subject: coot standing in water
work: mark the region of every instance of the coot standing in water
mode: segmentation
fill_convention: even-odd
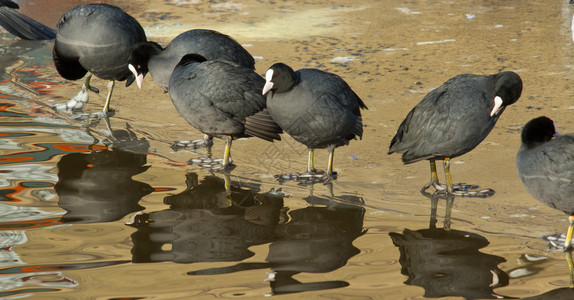
[[[492,195],[493,191],[489,189],[473,193],[453,188],[450,170],[450,159],[464,154],[472,150],[488,135],[507,106],[517,101],[521,94],[522,88],[521,78],[515,72],[503,72],[492,75],[486,76],[468,74],[457,75],[426,95],[408,114],[399,127],[390,145],[388,154],[401,153],[403,164],[408,164],[423,160],[430,160],[431,182],[422,188],[425,190],[432,185],[437,189],[464,196],[487,196]],[[439,184],[436,168],[435,160],[444,160],[444,167],[446,178],[446,187]]]
[[[180,61],[184,55],[194,53],[202,56],[209,60],[217,59],[230,61],[253,70],[255,62],[252,56],[237,42],[229,36],[213,30],[203,29],[194,29],[182,33],[176,37],[163,49],[158,43],[151,41],[138,43],[131,49],[131,53],[129,59],[129,67],[136,78],[137,85],[141,88],[144,76],[149,72],[158,85],[167,91],[171,74],[174,68]]]
[[[70,80],[81,79],[88,74],[78,95],[66,103],[55,105],[54,110],[79,111],[88,100],[88,89],[97,93],[97,89],[90,86],[90,80],[93,75],[99,78],[110,81],[109,90],[103,110],[105,116],[108,112],[115,81],[126,81],[127,87],[136,79],[128,68],[128,59],[131,49],[136,43],[146,41],[145,31],[137,21],[118,7],[106,4],[89,4],[78,6],[66,13],[58,22],[56,39],[53,50],[53,59],[58,73],[64,78]]]
[[[266,73],[266,82],[262,93],[267,95],[267,105],[269,113],[275,122],[286,132],[297,141],[308,147],[309,153],[307,173],[286,175],[286,177],[304,177],[315,176],[322,181],[330,181],[336,175],[333,170],[334,149],[340,146],[347,145],[351,139],[362,138],[363,128],[361,109],[367,109],[366,105],[340,76],[316,69],[303,69],[295,71],[284,63],[276,63],[270,67]],[[329,153],[329,160],[326,173],[317,172],[314,167],[314,149],[326,149]],[[281,175],[280,179],[285,176]]]
[[[572,250],[571,242],[574,226],[574,134],[561,135],[557,132],[553,121],[546,117],[539,117],[530,121],[524,126],[521,136],[521,145],[516,157],[517,171],[522,182],[530,194],[539,201],[551,207],[566,213],[569,217],[569,226],[566,237],[565,250]]]
[[[264,79],[251,69],[224,60],[207,60],[203,56],[195,54],[189,54],[184,56],[174,69],[171,75],[169,85],[169,94],[175,107],[183,118],[194,127],[208,136],[221,138],[227,140],[223,159],[220,165],[224,168],[231,164],[230,153],[232,140],[244,137],[255,136],[270,141],[279,140],[281,130],[273,121],[265,108],[265,99],[262,94],[262,89],[265,83]]]

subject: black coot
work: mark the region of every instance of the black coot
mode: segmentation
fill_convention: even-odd
[[[110,80],[109,91],[103,111],[105,115],[109,111],[110,100],[115,82],[126,80],[126,86],[130,85],[135,79],[128,68],[128,59],[131,49],[136,43],[146,41],[146,36],[144,30],[136,20],[121,9],[115,6],[104,4],[90,4],[78,6],[68,12],[61,18],[57,27],[57,35],[53,50],[53,57],[56,68],[61,76],[69,80],[77,80],[88,74],[80,92],[76,97],[65,104],[55,106],[55,110],[80,110],[88,100],[88,89],[97,91],[89,85],[92,74],[101,79]]]
[[[429,160],[431,169],[431,182],[422,189],[425,190],[432,185],[438,190],[444,190],[446,187],[440,185],[437,176],[435,160],[444,160],[444,166],[447,184],[446,188],[449,193],[454,193],[460,195],[472,195],[460,190],[454,191],[450,173],[450,159],[464,154],[475,148],[489,133],[506,107],[517,101],[521,94],[522,88],[521,78],[515,72],[502,72],[497,74],[486,76],[467,74],[457,75],[426,95],[409,113],[398,129],[396,134],[391,142],[388,154],[401,153],[403,164],[408,164],[423,160]],[[473,195],[480,196],[487,196],[492,194],[492,190],[488,189]]]
[[[222,163],[223,167],[230,165],[230,151],[232,140],[243,137],[254,136],[270,141],[275,140],[280,140],[280,129],[273,121],[265,109],[265,99],[262,94],[262,89],[265,83],[264,79],[252,70],[228,61],[216,60],[207,61],[205,57],[195,54],[188,54],[183,57],[173,70],[169,84],[169,94],[175,107],[183,118],[194,127],[208,136],[226,139],[226,144],[224,156]]]
[[[54,30],[16,11],[19,8],[18,4],[10,0],[0,0],[0,25],[13,35],[25,40],[50,40],[55,39],[56,35]]]
[[[198,54],[204,57],[208,60],[213,60],[217,59],[230,61],[253,70],[255,62],[252,56],[237,42],[229,36],[213,30],[201,29],[194,29],[182,33],[172,40],[167,47],[163,48],[157,43],[152,41],[139,43],[133,47],[129,60],[130,69],[136,78],[137,85],[141,88],[144,76],[149,72],[158,85],[167,91],[171,74],[174,68],[184,55],[192,53]]]
[[[344,80],[337,75],[314,69],[302,69],[295,72],[292,68],[282,63],[278,63],[271,66],[266,73],[266,82],[263,93],[267,95],[267,104],[269,113],[273,119],[282,129],[299,142],[307,146],[309,150],[308,168],[307,173],[313,175],[321,175],[314,169],[313,158],[314,148],[327,149],[329,153],[329,161],[325,179],[330,180],[333,175],[333,156],[335,148],[343,145],[347,145],[351,139],[362,138],[363,126],[360,109],[367,109],[366,105]]]
[[[571,250],[571,242],[574,224],[574,134],[561,135],[557,132],[553,121],[546,117],[540,117],[530,121],[524,126],[521,137],[522,142],[516,157],[517,168],[520,179],[530,194],[539,201],[568,215],[570,223],[566,237],[565,250]]]

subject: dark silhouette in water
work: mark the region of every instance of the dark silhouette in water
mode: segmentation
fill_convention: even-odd
[[[186,177],[187,189],[179,194],[165,197],[164,203],[171,207],[166,210],[137,215],[132,225],[138,230],[132,235],[133,245],[133,262],[140,263],[146,262],[169,261],[180,263],[240,261],[255,255],[248,248],[255,245],[264,244],[276,240],[275,227],[279,221],[283,206],[282,196],[271,193],[258,193],[258,187],[246,187],[230,181],[228,175],[223,179],[216,176],[208,176],[199,181],[197,173],[188,173]],[[167,244],[172,245],[170,250],[161,247]]]
[[[474,233],[450,229],[450,210],[447,206],[447,212],[445,216],[445,228],[436,229],[436,203],[431,206],[430,229],[412,230],[406,229],[401,233],[389,232],[394,245],[399,248],[400,254],[401,273],[409,277],[404,284],[419,286],[425,289],[424,297],[430,298],[449,297],[462,297],[466,299],[491,299],[508,298],[494,293],[495,288],[508,285],[509,277],[505,272],[498,268],[499,264],[507,261],[502,257],[483,253],[478,250],[490,244],[486,238]],[[437,201],[436,192],[432,200]],[[454,195],[449,195],[452,199]]]
[[[221,268],[213,268],[189,272],[188,275],[208,275],[223,274],[247,270],[271,268],[268,279],[273,295],[338,288],[348,286],[348,282],[339,280],[312,282],[301,282],[293,278],[298,273],[327,273],[338,269],[345,265],[350,258],[358,254],[360,250],[353,246],[353,241],[364,234],[363,223],[365,209],[361,206],[335,202],[332,198],[326,199],[311,195],[308,199],[313,203],[321,203],[324,207],[308,207],[283,213],[279,223],[274,226],[274,238],[269,247],[269,252],[265,262],[240,263],[233,266]],[[287,214],[290,218],[287,223]],[[351,197],[345,197],[348,201]]]
[[[133,212],[145,209],[138,204],[141,198],[155,190],[150,185],[131,179],[135,175],[143,173],[150,167],[146,165],[146,154],[136,153],[123,150],[119,145],[127,147],[135,145],[146,149],[149,145],[145,139],[137,140],[131,131],[117,130],[112,134],[116,137],[115,150],[94,151],[90,153],[75,153],[64,155],[57,164],[59,181],[54,188],[59,197],[58,205],[67,211],[61,219],[63,223],[91,223],[116,221]]]

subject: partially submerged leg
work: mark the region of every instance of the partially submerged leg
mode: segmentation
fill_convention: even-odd
[[[231,155],[230,151],[232,143],[232,136],[230,135],[229,134],[226,138],[225,150],[223,159],[222,164],[224,168],[225,168],[230,165],[230,155]]]
[[[337,176],[336,172],[333,172],[334,154],[334,148],[328,148],[329,153],[328,164],[325,181],[325,183],[329,183],[333,180],[335,180]]]
[[[106,115],[107,115],[110,110],[110,102],[115,84],[115,82],[116,81],[112,80],[108,83],[108,89],[109,89],[105,104],[103,110],[103,114]]]
[[[439,184],[438,176],[437,173],[436,164],[435,160],[430,159],[432,160],[429,160],[430,165],[431,177],[430,182],[424,186],[421,190],[421,192],[425,193],[427,189],[432,186],[433,187],[438,191],[441,191],[445,189],[445,187]]]
[[[446,181],[447,192],[452,194],[453,192],[453,185],[450,170],[450,158],[446,157],[444,160],[444,169],[445,173]]]
[[[315,171],[314,164],[314,149],[312,148],[308,148],[308,166],[307,171],[308,173],[312,173]]]
[[[574,215],[570,215],[568,219],[569,219],[569,226],[567,231],[566,238],[564,246],[565,251],[572,251],[572,246],[571,241],[573,236],[574,226]]]
[[[328,167],[327,168],[327,175],[330,176],[333,174],[333,169],[334,153],[334,149],[329,149]]]
[[[230,135],[226,136],[225,139],[226,142],[225,147],[223,158],[219,158],[215,159],[211,158],[211,153],[212,137],[206,134],[204,137],[203,142],[208,142],[207,149],[207,153],[208,157],[198,158],[194,158],[188,161],[189,164],[198,165],[204,168],[210,169],[214,171],[221,170],[229,168],[233,166],[232,161],[231,154],[232,136]],[[172,149],[177,150],[173,148],[178,146],[172,145]]]
[[[320,170],[316,170],[314,167],[314,149],[309,148],[308,163],[307,172],[300,173],[284,174],[274,175],[281,182],[283,182],[291,180],[295,180],[303,184],[310,184],[322,182],[327,183],[331,181],[336,178],[336,172],[333,172],[333,155],[334,149],[328,149],[329,153],[329,162],[327,172],[324,172]]]

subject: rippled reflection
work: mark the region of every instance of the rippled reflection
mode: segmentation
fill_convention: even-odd
[[[279,221],[283,206],[283,195],[272,193],[259,193],[257,186],[243,186],[238,182],[231,182],[227,174],[224,179],[216,176],[208,176],[199,181],[197,173],[188,173],[186,177],[187,189],[179,194],[166,197],[163,201],[171,207],[166,210],[153,212],[137,216],[133,225],[138,230],[132,236],[134,246],[132,252],[134,262],[146,262],[169,261],[180,263],[228,261],[240,261],[255,255],[248,248],[252,246],[271,242],[276,239],[275,228]],[[165,245],[170,245],[166,251]]]
[[[352,244],[354,240],[366,232],[363,228],[364,215],[365,211],[363,207],[349,204],[341,204],[333,202],[329,205],[324,207],[312,206],[295,210],[289,212],[290,221],[284,224],[280,224],[277,229],[278,239],[270,245],[267,260],[275,274],[270,274],[270,284],[274,294],[281,294],[306,291],[329,289],[348,286],[346,281],[329,281],[302,283],[292,277],[300,272],[315,273],[324,273],[331,272],[345,265],[349,259],[361,251]],[[312,196],[314,201],[320,201],[319,197]]]
[[[404,284],[420,286],[425,289],[424,297],[433,298],[455,296],[463,297],[467,299],[488,299],[507,298],[494,292],[495,288],[509,285],[509,277],[505,272],[498,268],[499,264],[507,261],[502,257],[481,253],[480,249],[486,247],[489,243],[485,237],[474,233],[450,229],[450,212],[452,208],[452,196],[434,193],[431,197],[431,213],[429,229],[412,230],[406,229],[401,233],[392,232],[389,234],[395,246],[399,248],[400,254],[401,273],[409,277]],[[446,196],[447,210],[445,216],[445,228],[436,228],[436,212],[438,199]]]
[[[59,197],[58,206],[66,210],[66,214],[62,218],[62,223],[88,223],[117,221],[130,213],[144,209],[138,202],[145,196],[155,190],[149,184],[133,180],[133,176],[144,172],[150,167],[146,165],[146,154],[136,153],[123,150],[123,146],[136,145],[147,149],[149,145],[145,139],[138,140],[132,132],[123,130],[116,130],[113,134],[116,140],[113,151],[109,150],[93,151],[89,153],[72,153],[62,156],[57,165],[58,171],[58,181],[54,189]]]
[[[350,285],[345,281],[337,280],[302,283],[292,277],[299,273],[327,273],[338,269],[345,265],[349,259],[361,251],[352,245],[355,239],[364,234],[363,225],[365,209],[361,206],[337,202],[331,197],[318,197],[311,194],[306,200],[310,203],[321,203],[326,205],[311,204],[312,206],[293,210],[283,207],[282,195],[277,191],[257,193],[252,189],[253,206],[245,207],[245,214],[236,221],[231,221],[230,217],[224,220],[222,212],[235,206],[235,200],[226,201],[226,194],[222,180],[207,176],[202,183],[202,191],[191,192],[193,187],[182,194],[193,194],[197,205],[205,206],[205,199],[211,199],[211,209],[202,213],[201,218],[213,218],[211,221],[199,219],[195,221],[217,229],[209,229],[197,224],[203,232],[217,232],[217,235],[207,235],[194,234],[193,245],[196,252],[199,244],[212,245],[217,241],[226,240],[218,245],[234,246],[227,253],[236,253],[235,260],[242,260],[248,257],[243,247],[248,244],[246,237],[249,237],[250,244],[270,243],[266,262],[247,262],[221,268],[212,268],[188,272],[189,275],[213,275],[260,269],[271,269],[266,280],[270,285],[273,294],[281,294],[337,288]],[[162,236],[154,232],[147,233],[147,237],[165,237],[164,243],[167,239],[176,240],[190,236],[178,234],[170,235],[164,229]],[[194,257],[203,257],[220,252],[209,249],[199,249],[212,251],[205,253],[197,253]],[[341,198],[351,202],[361,202],[358,197],[349,196]],[[195,182],[196,174],[188,174],[188,182]],[[249,203],[251,197],[239,196],[243,203]],[[142,249],[149,249],[149,245],[143,245],[133,255],[141,253]],[[156,220],[150,215],[154,223],[149,223],[148,227],[155,227]],[[173,220],[171,228],[178,228]],[[219,260],[229,257],[219,255]],[[191,202],[193,198],[187,196],[187,201]],[[161,244],[154,246],[159,251]],[[224,209],[221,204],[230,205]],[[213,185],[219,181],[218,188]],[[188,228],[188,233],[195,230]],[[230,224],[246,224],[233,226]],[[233,232],[235,237],[229,237]],[[212,190],[212,194],[205,193]],[[243,242],[231,242],[239,240]]]

